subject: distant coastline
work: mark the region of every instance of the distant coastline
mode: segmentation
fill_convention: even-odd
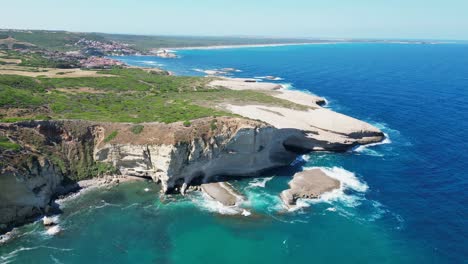
[[[266,44],[251,44],[229,45],[221,45],[203,46],[181,47],[167,48],[167,49],[176,51],[179,50],[203,50],[220,49],[241,48],[252,48],[271,47],[292,46],[312,45],[319,44],[328,44],[347,43],[345,42],[311,42],[309,43],[288,43]]]
[[[389,40],[383,40],[379,41],[375,40],[362,41],[350,40],[329,40],[325,41],[308,42],[288,43],[284,43],[262,44],[258,44],[220,45],[201,46],[179,47],[171,47],[161,48],[157,50],[166,50],[169,52],[176,52],[179,50],[207,50],[222,49],[253,48],[272,47],[293,46],[316,45],[322,45],[339,44],[362,43],[392,44],[425,44],[429,45],[438,44],[442,44],[446,42],[438,42],[430,41],[432,42],[420,41],[411,41]]]

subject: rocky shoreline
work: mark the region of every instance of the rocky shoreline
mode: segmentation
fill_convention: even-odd
[[[259,90],[301,106],[303,110],[261,105],[219,105],[243,118],[228,117],[204,118],[192,121],[189,127],[180,122],[170,124],[152,123],[141,124],[144,128],[140,134],[132,134],[133,123],[111,123],[70,120],[27,121],[9,124],[0,124],[0,135],[7,135],[10,140],[22,146],[21,152],[2,153],[2,158],[8,166],[3,166],[0,172],[0,226],[3,231],[30,221],[40,215],[47,215],[51,204],[55,199],[73,190],[107,186],[136,178],[150,179],[160,184],[164,193],[185,193],[190,187],[197,186],[209,196],[227,206],[233,206],[242,199],[226,182],[232,177],[249,177],[261,175],[266,170],[289,165],[300,155],[313,151],[345,151],[357,145],[379,142],[384,139],[384,134],[376,128],[364,122],[320,107],[326,100],[317,96],[296,91],[286,90],[274,83],[256,82],[244,79],[223,78],[215,80],[209,85],[236,90]],[[326,191],[332,188],[320,186],[326,181],[322,174],[313,178],[322,177],[321,181],[292,180],[292,190],[282,195],[288,206],[294,202],[295,197],[315,197],[321,193],[313,188]],[[313,194],[295,191],[296,181],[300,185],[309,186]],[[116,176],[106,177],[96,177],[103,173]],[[81,180],[93,176],[92,180]]]

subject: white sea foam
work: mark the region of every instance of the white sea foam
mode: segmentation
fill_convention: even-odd
[[[365,192],[369,189],[368,185],[364,182],[360,181],[353,172],[351,172],[339,167],[334,167],[330,168],[326,167],[306,167],[303,169],[315,169],[317,168],[321,170],[330,177],[331,177],[340,181],[341,183],[341,188],[339,189],[351,189],[358,192]]]
[[[363,145],[358,146],[352,149],[353,152],[357,152],[374,156],[383,156],[383,154],[381,154],[374,150],[370,149],[371,147],[388,144],[391,144],[392,142],[388,134],[384,133],[385,137],[385,139],[384,140],[380,142]]]
[[[41,247],[21,247],[7,254],[0,256],[1,261],[2,259],[2,264],[7,263],[11,263],[13,260],[20,252],[34,250],[39,248]]]
[[[290,83],[281,83],[281,85],[280,83],[281,87],[280,91],[282,89],[286,90],[290,90],[295,87]]]
[[[278,195],[273,195],[267,192],[262,188],[254,187],[248,186],[250,187],[245,188],[245,194],[247,198],[243,203],[242,206],[247,208],[251,208],[255,211],[273,212],[277,212],[283,210],[283,203]]]
[[[370,202],[373,209],[373,213],[365,218],[368,221],[375,221],[378,219],[382,218],[384,214],[386,214],[388,211],[380,202],[376,201],[372,201]]]
[[[265,188],[267,182],[274,178],[272,177],[267,177],[263,178],[257,178],[253,179],[249,184],[249,188],[250,187],[256,188],[255,187]]]
[[[110,206],[117,207],[119,207],[119,205],[109,203],[104,200],[101,200],[101,203],[103,204],[99,205],[91,206],[92,208],[99,209]]]
[[[56,216],[49,216],[51,217],[45,216],[41,219],[44,225],[49,225],[58,224],[60,220],[59,219],[59,215],[54,215]]]
[[[244,209],[244,211],[243,209],[241,214],[244,216],[250,216],[251,214],[251,212]]]
[[[138,203],[133,203],[129,205],[121,208],[123,210],[129,209],[136,206],[141,205]]]
[[[62,262],[52,255],[50,255],[50,256],[54,263],[59,264],[63,264],[63,262]]]
[[[288,211],[297,211],[301,209],[309,207],[313,204],[322,203],[327,203],[331,204],[338,203],[346,207],[354,207],[359,206],[364,199],[361,195],[357,195],[364,193],[369,189],[368,185],[364,182],[359,180],[354,173],[339,167],[334,167],[330,168],[326,167],[304,167],[305,170],[312,169],[320,169],[330,177],[340,181],[340,188],[323,194],[317,199],[298,199],[295,206],[288,208]],[[345,190],[351,190],[359,194],[349,194],[345,193]]]
[[[258,79],[272,81],[277,81],[284,80],[284,79],[280,77],[270,76],[255,76],[254,79]]]
[[[241,214],[243,213],[243,209],[238,207],[239,206],[226,206],[219,202],[213,199],[204,193],[196,193],[191,195],[192,201],[199,207],[207,211],[213,212],[226,215],[232,215]]]
[[[53,226],[49,228],[45,231],[46,234],[50,236],[53,236],[61,232],[62,230],[62,228],[58,225],[54,225],[56,226]]]
[[[46,246],[38,246],[36,247],[21,247],[7,254],[1,255],[0,258],[2,264],[8,263],[12,263],[13,262],[15,257],[21,252],[25,251],[29,251],[34,250],[46,248],[47,249],[51,249],[59,251],[72,251],[72,249],[63,248],[59,248]]]

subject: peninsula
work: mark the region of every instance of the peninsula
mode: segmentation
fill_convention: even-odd
[[[204,77],[171,76],[168,72],[161,69],[129,67],[117,61],[77,51],[69,51],[64,58],[63,51],[51,51],[32,44],[25,45],[8,35],[8,44],[0,53],[0,230],[5,231],[43,215],[55,213],[54,199],[80,189],[83,180],[100,179],[96,183],[115,183],[129,177],[149,179],[159,184],[164,193],[181,193],[201,191],[228,206],[235,206],[244,198],[227,183],[233,178],[258,176],[268,169],[290,165],[300,155],[313,151],[345,151],[358,145],[378,142],[384,139],[384,134],[374,126],[322,107],[326,100],[317,96],[289,90],[277,84],[246,79],[237,79],[212,76]],[[310,197],[315,197],[338,186],[335,180],[328,180],[326,175],[315,172],[316,181],[293,180],[292,188],[298,184],[306,188],[314,188]],[[283,197],[297,197],[309,191],[283,193]],[[78,45],[98,44],[81,38]],[[132,47],[126,43],[113,43],[123,49]]]

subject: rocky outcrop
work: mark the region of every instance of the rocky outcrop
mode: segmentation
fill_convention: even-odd
[[[77,186],[76,181],[101,175],[105,173],[115,173],[133,176],[150,177],[161,184],[165,192],[179,191],[183,193],[189,185],[207,182],[217,177],[244,176],[256,175],[267,169],[290,164],[298,154],[283,144],[290,136],[300,137],[302,132],[279,130],[259,122],[238,118],[207,118],[193,121],[190,127],[186,127],[181,123],[167,124],[153,123],[143,124],[144,128],[140,134],[131,133],[133,124],[111,123],[100,123],[81,121],[34,121],[11,124],[0,124],[0,136],[5,136],[22,147],[18,150],[0,150],[0,228],[22,223],[36,216],[47,212],[52,198]],[[108,136],[114,134],[113,139]]]
[[[39,214],[47,210],[51,197],[55,194],[60,191],[63,178],[59,168],[54,165],[50,160],[33,156],[17,168],[3,168],[0,175],[0,224],[6,225],[14,222],[18,224],[26,222],[29,218]]]
[[[221,182],[216,182],[212,183],[206,183],[201,185],[202,191],[213,199],[217,201],[226,206],[234,206],[242,201],[242,196],[227,183]]]
[[[40,121],[36,122],[24,122],[16,124],[0,124],[0,136],[5,137],[20,145],[19,149],[0,149],[0,231],[15,225],[24,223],[39,215],[47,213],[53,208],[49,205],[54,196],[64,194],[75,188],[78,180],[97,175],[97,167],[93,159],[92,152],[94,145],[92,131],[93,127],[86,122],[58,121]]]
[[[98,144],[95,153],[95,160],[108,163],[119,169],[121,173],[126,175],[151,177],[155,181],[160,182],[164,191],[169,192],[177,190],[183,193],[190,184],[198,184],[210,181],[215,177],[224,177],[255,176],[268,169],[288,165],[295,159],[298,154],[308,152],[307,145],[290,147],[286,142],[290,141],[296,143],[302,139],[304,142],[308,140],[303,133],[297,130],[280,130],[257,122],[234,118],[218,118],[216,132],[205,126],[210,122],[199,120],[193,124],[191,128],[178,128],[186,131],[186,135],[190,135],[183,140],[179,139],[156,143],[140,142],[119,142],[119,140]]]
[[[135,125],[128,123],[102,123],[82,121],[31,121],[12,124],[0,124],[0,135],[20,145],[18,150],[0,150],[0,229],[25,222],[38,215],[47,213],[53,197],[67,192],[71,189],[78,187],[77,181],[106,174],[118,174],[150,178],[160,183],[164,192],[185,192],[188,187],[205,183],[224,181],[231,177],[254,176],[272,168],[289,165],[298,155],[317,149],[334,149],[298,129],[279,129],[258,121],[228,117],[194,119],[188,127],[181,122],[172,124],[150,123],[141,124],[138,130],[134,129]],[[206,187],[205,191],[210,194],[214,188]],[[232,204],[232,199],[225,200],[226,204]]]
[[[308,170],[297,173],[293,176],[293,179],[289,183],[290,188],[282,192],[280,196],[284,204],[285,204],[288,209],[296,204],[297,199],[301,198],[305,198],[309,199],[318,198],[324,193],[340,188],[340,181],[337,180],[326,175],[322,170],[318,169],[311,169],[313,170]]]

